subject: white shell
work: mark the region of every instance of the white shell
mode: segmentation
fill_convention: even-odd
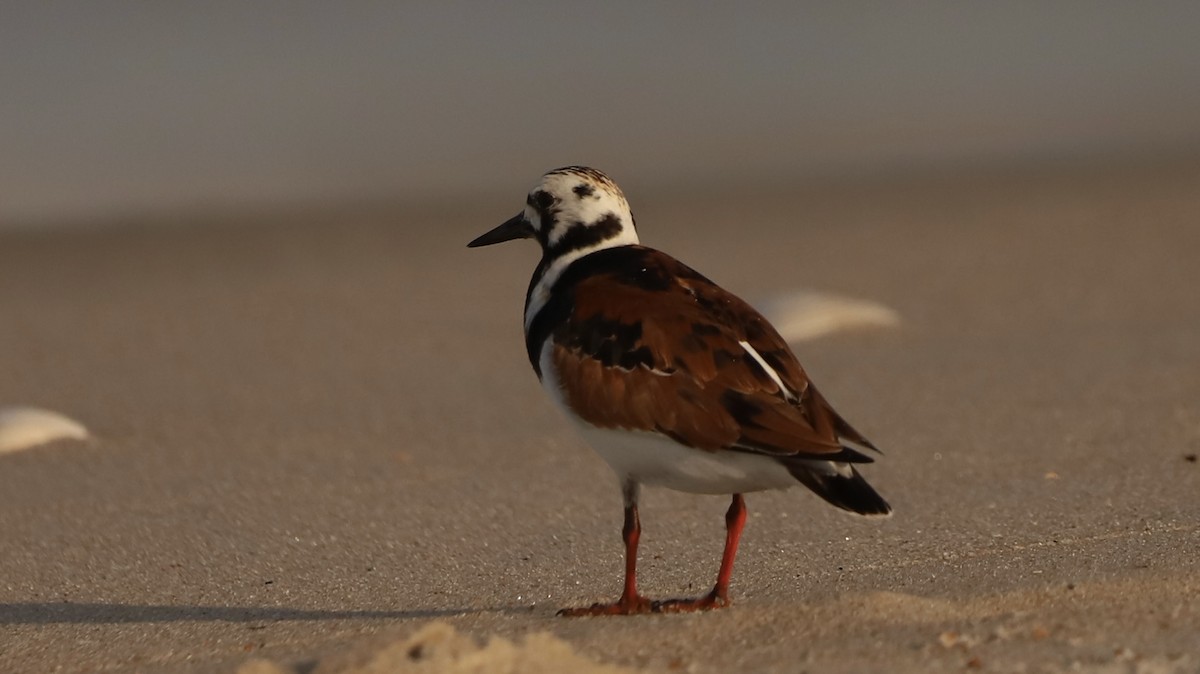
[[[767,298],[756,305],[763,314],[775,327],[786,341],[791,342],[810,340],[832,333],[845,330],[870,327],[893,327],[899,325],[900,319],[897,312],[879,303],[808,290],[797,290]]]
[[[76,421],[55,412],[31,407],[8,407],[0,409],[0,454],[18,451],[62,439],[73,439],[82,440],[89,437],[86,428]]]

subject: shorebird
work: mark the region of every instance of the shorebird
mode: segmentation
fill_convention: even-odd
[[[874,460],[861,450],[879,450],[840,416],[820,394],[778,332],[747,303],[669,255],[640,244],[630,207],[620,188],[605,174],[589,167],[571,166],[547,172],[529,194],[523,211],[467,244],[473,248],[518,239],[535,239],[543,250],[524,301],[524,333],[529,360],[547,394],[619,476],[624,505],[625,580],[618,601],[559,611],[561,615],[576,616],[705,610],[727,606],[733,564],[747,513],[743,493],[803,485],[834,506],[866,516],[887,516],[892,508],[860,475],[854,465]],[[637,497],[643,483],[698,494],[730,494],[723,559],[713,591],[699,598],[652,601],[638,593],[636,571],[640,526]]]

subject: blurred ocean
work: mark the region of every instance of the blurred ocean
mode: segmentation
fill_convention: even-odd
[[[1200,2],[814,3],[768,2],[700,9],[694,3],[409,3],[284,1],[191,3],[77,2],[7,3],[0,7],[0,225],[38,226],[191,209],[365,200],[424,201],[521,193],[546,169],[570,163],[595,164],[627,184],[681,188],[688,185],[779,183],[811,177],[888,173],[934,168],[1200,152]]]

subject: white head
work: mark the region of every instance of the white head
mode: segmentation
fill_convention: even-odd
[[[588,167],[569,166],[548,172],[530,192],[523,211],[499,226],[472,241],[470,247],[484,246],[520,238],[536,238],[548,259],[568,255],[573,257],[604,248],[638,243],[634,220],[626,200],[618,186],[602,172]]]

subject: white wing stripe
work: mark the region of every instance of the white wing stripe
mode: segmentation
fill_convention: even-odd
[[[780,390],[787,399],[793,401],[797,399],[796,394],[785,386],[777,372],[769,366],[757,351],[747,341],[738,341],[739,345],[751,356],[768,376],[776,383]]]

